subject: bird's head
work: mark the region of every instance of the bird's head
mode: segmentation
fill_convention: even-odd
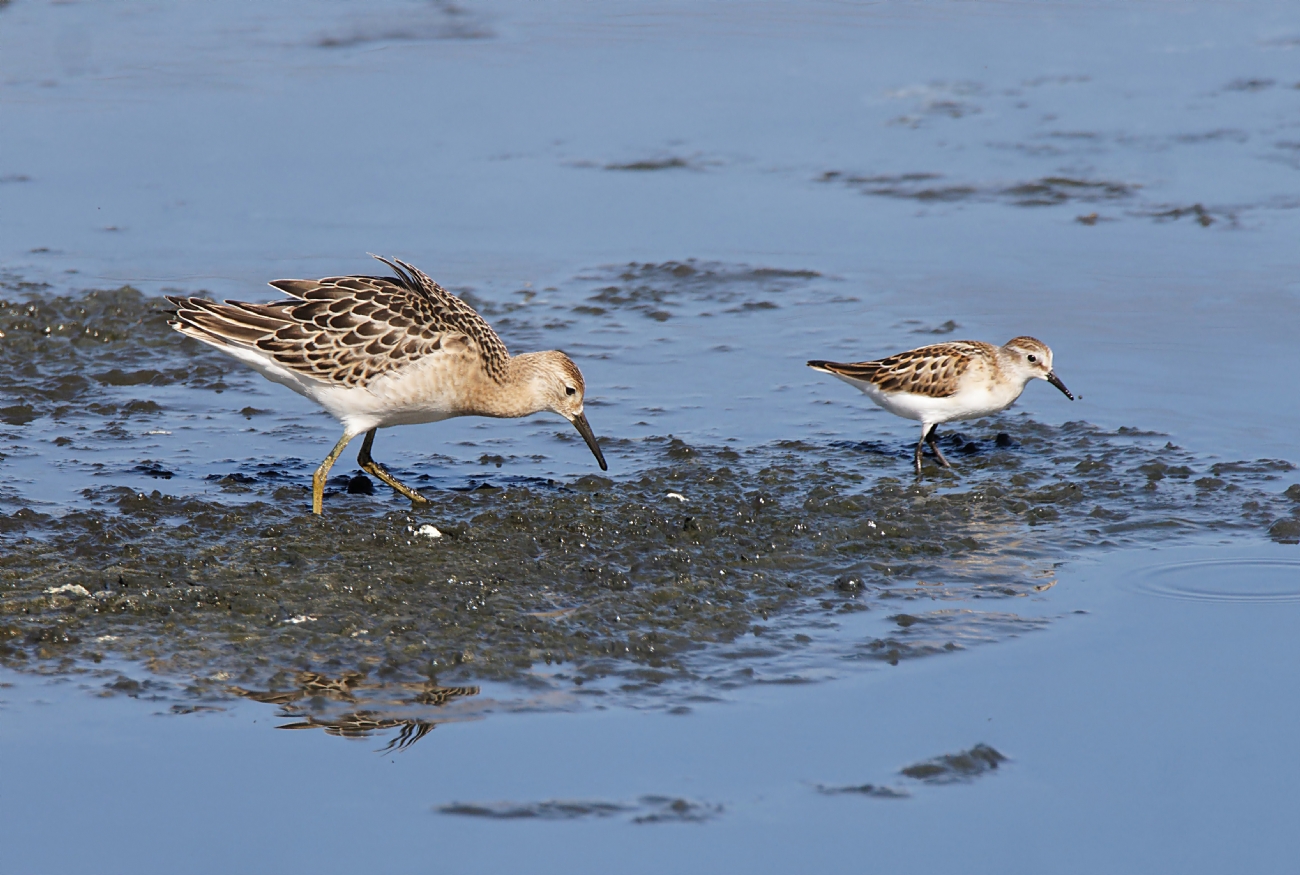
[[[1042,379],[1056,387],[1072,401],[1075,397],[1053,372],[1053,353],[1047,345],[1032,337],[1020,336],[1008,341],[1002,348],[1002,365],[1015,374],[1019,375],[1026,384],[1031,379]]]
[[[536,399],[544,409],[555,412],[571,422],[582,436],[603,470],[608,468],[598,443],[585,416],[584,409],[585,382],[577,365],[564,352],[554,351],[533,353],[534,365],[531,381]]]

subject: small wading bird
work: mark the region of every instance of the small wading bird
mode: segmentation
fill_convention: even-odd
[[[893,414],[922,422],[922,433],[913,455],[917,473],[921,474],[923,446],[928,444],[939,462],[946,468],[952,468],[936,443],[937,423],[977,418],[1003,410],[1017,400],[1031,379],[1045,379],[1073,401],[1075,397],[1054,374],[1051,349],[1035,338],[1023,336],[1014,338],[1001,347],[977,341],[954,341],[922,347],[873,361],[854,363],[839,363],[817,360],[807,362],[808,366],[833,375],[857,387],[879,406]]]
[[[542,351],[511,356],[497,334],[472,308],[411,265],[374,256],[394,270],[395,277],[350,276],[308,280],[278,280],[269,284],[291,297],[271,303],[216,302],[197,297],[167,296],[177,308],[169,325],[181,333],[219,349],[321,405],[344,425],[344,434],[313,475],[313,513],[321,514],[325,482],[330,468],[352,439],[365,432],[357,463],[411,501],[429,501],[417,491],[401,483],[370,456],[377,428],[432,422],[459,416],[522,417],[550,409],[574,424],[604,471],[608,467],[583,411],[585,384],[579,368],[561,351]]]

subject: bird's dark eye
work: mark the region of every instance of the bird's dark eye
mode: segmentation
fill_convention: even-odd
[[[566,394],[571,396],[576,394],[576,389],[571,386],[566,386]]]
[[[1032,363],[1036,363],[1039,359],[1033,354],[1028,354],[1027,357],[1028,362]]]

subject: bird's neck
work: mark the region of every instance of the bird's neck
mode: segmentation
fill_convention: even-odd
[[[474,393],[473,414],[478,415],[505,418],[523,417],[545,410],[547,406],[539,400],[539,395],[535,388],[535,378],[540,371],[540,363],[536,353],[525,353],[510,357],[501,382],[497,383],[484,373],[481,378],[483,384],[479,392]]]

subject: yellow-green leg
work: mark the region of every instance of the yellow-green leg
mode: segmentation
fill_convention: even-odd
[[[314,473],[313,478],[313,496],[312,500],[313,514],[322,514],[323,494],[328,474],[332,466],[354,436],[345,432],[326,458]]]
[[[358,463],[363,470],[375,476],[411,501],[419,503],[429,503],[429,500],[417,491],[403,484],[395,478],[384,468],[371,457],[370,452],[377,429],[372,429],[367,432],[361,449],[358,455]]]

